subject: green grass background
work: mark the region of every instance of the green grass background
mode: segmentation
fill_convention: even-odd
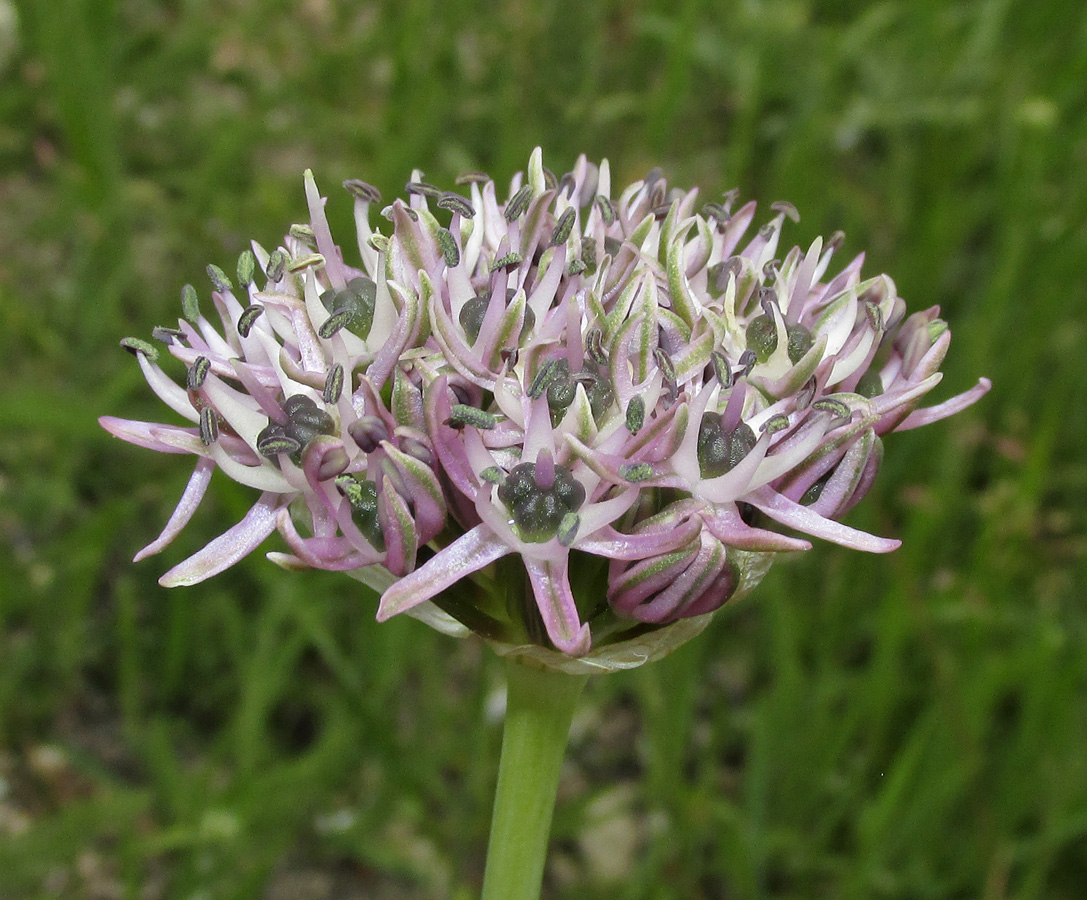
[[[166,417],[117,339],[176,319],[181,283],[204,283],[208,261],[229,268],[250,237],[269,245],[305,214],[300,171],[310,166],[328,194],[334,234],[353,242],[344,177],[361,177],[395,197],[415,166],[446,188],[460,170],[482,167],[504,182],[540,143],[551,168],[563,172],[581,152],[610,158],[618,184],[661,164],[674,182],[796,204],[803,219],[788,235],[801,244],[843,227],[847,253],[868,250],[867,273],[889,272],[914,310],[940,303],[955,333],[940,399],[989,374],[995,388],[977,408],[933,428],[892,437],[878,486],[849,522],[904,539],[896,555],[875,558],[825,545],[775,567],[755,596],[722,612],[709,632],[658,666],[593,681],[575,723],[544,890],[548,898],[1046,898],[1081,898],[1087,888],[1087,331],[1087,10],[1079,0],[1018,4],[1005,0],[529,2],[274,0],[23,0],[0,27],[0,899],[471,898],[478,893],[501,726],[493,711],[501,679],[492,655],[475,641],[451,642],[408,620],[375,625],[373,596],[329,573],[282,574],[259,555],[195,589],[161,590],[156,577],[244,513],[251,493],[220,480],[192,524],[165,556],[133,566],[131,555],[161,528],[189,473],[186,462],[125,446],[97,428],[96,416]]]

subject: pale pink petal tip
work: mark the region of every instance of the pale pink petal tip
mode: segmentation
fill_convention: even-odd
[[[978,401],[988,393],[992,386],[991,379],[982,377],[974,387],[960,394],[932,407],[916,410],[904,419],[895,430],[904,431],[930,424],[961,412]]]
[[[137,562],[157,553],[170,544],[191,518],[204,496],[215,466],[213,461],[202,457],[198,462],[182,495],[174,511],[162,532],[157,539],[146,546],[135,555],[133,561]]]
[[[228,531],[216,538],[199,551],[173,568],[158,580],[163,587],[187,586],[198,583],[224,571],[254,550],[275,530],[276,519],[275,496],[266,494],[250,510],[242,520]]]

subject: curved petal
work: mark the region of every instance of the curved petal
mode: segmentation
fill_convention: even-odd
[[[200,458],[197,463],[179,501],[162,532],[155,540],[140,550],[132,560],[136,562],[155,554],[171,543],[188,522],[203,498],[216,464],[208,458]]]
[[[510,547],[500,541],[484,526],[477,526],[439,552],[424,564],[392,585],[383,595],[377,613],[377,621],[384,621],[433,597],[462,578],[484,567],[512,551]]]
[[[125,419],[108,415],[99,417],[98,422],[109,433],[122,440],[144,448],[166,453],[181,454],[198,451],[183,449],[179,441],[167,442],[162,439],[162,432],[175,433],[182,436],[184,440],[191,440],[199,444],[199,433],[196,429]]]
[[[823,517],[808,507],[793,502],[768,488],[761,488],[745,498],[749,502],[774,520],[808,534],[854,549],[880,553],[890,552],[897,549],[902,543],[896,539],[880,538]]]
[[[650,556],[670,552],[690,542],[698,533],[702,526],[698,518],[687,518],[674,524],[670,523],[666,529],[655,529],[626,535],[610,526],[602,527],[594,537],[576,543],[576,549],[615,560],[640,560]]]
[[[955,414],[971,406],[983,397],[991,388],[992,384],[989,378],[979,378],[978,383],[972,388],[939,404],[912,412],[897,426],[896,431],[904,431],[923,426]]]
[[[770,530],[752,527],[743,521],[735,504],[728,504],[717,508],[711,513],[703,516],[707,529],[726,546],[754,552],[784,552],[809,550],[813,546],[808,541],[783,535]]]
[[[239,523],[212,541],[199,551],[170,570],[158,580],[165,587],[187,586],[198,583],[223,571],[250,553],[275,530],[279,496],[266,492]]]

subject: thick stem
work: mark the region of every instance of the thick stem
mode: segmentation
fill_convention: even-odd
[[[532,666],[507,657],[505,663],[507,678],[507,705],[499,770],[482,896],[482,900],[538,900],[539,896],[558,781],[573,713],[588,676],[572,675]]]

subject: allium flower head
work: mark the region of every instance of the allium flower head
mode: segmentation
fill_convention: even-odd
[[[126,338],[152,388],[189,426],[101,419],[111,433],[144,447],[198,457],[193,476],[166,528],[137,558],[161,551],[192,516],[215,468],[262,493],[243,520],[161,578],[165,586],[195,583],[227,568],[278,530],[290,551],[268,554],[279,565],[343,570],[382,591],[379,619],[407,611],[448,630],[475,630],[503,649],[537,647],[543,658],[586,657],[603,665],[633,665],[697,631],[715,609],[754,587],[776,553],[810,548],[804,534],[875,553],[893,550],[899,542],[863,533],[837,521],[868,491],[881,461],[883,435],[951,416],[986,393],[988,380],[934,408],[918,409],[919,401],[938,384],[951,335],[935,308],[909,316],[889,276],[861,279],[862,255],[828,275],[842,236],[783,251],[781,230],[796,209],[782,202],[753,234],[754,202],[735,208],[735,193],[699,206],[698,192],[670,188],[658,171],[616,193],[606,160],[597,167],[583,157],[560,179],[545,168],[538,148],[501,203],[495,184],[482,174],[463,177],[463,193],[444,192],[414,172],[405,198],[382,208],[375,188],[351,180],[359,247],[345,253],[333,241],[313,177],[304,176],[310,223],[292,227],[282,246],[270,252],[255,244],[239,258],[236,282],[209,265],[216,324],[206,316],[191,286],[182,291],[183,319],[153,335],[187,370],[177,381],[160,365],[157,345]]]

